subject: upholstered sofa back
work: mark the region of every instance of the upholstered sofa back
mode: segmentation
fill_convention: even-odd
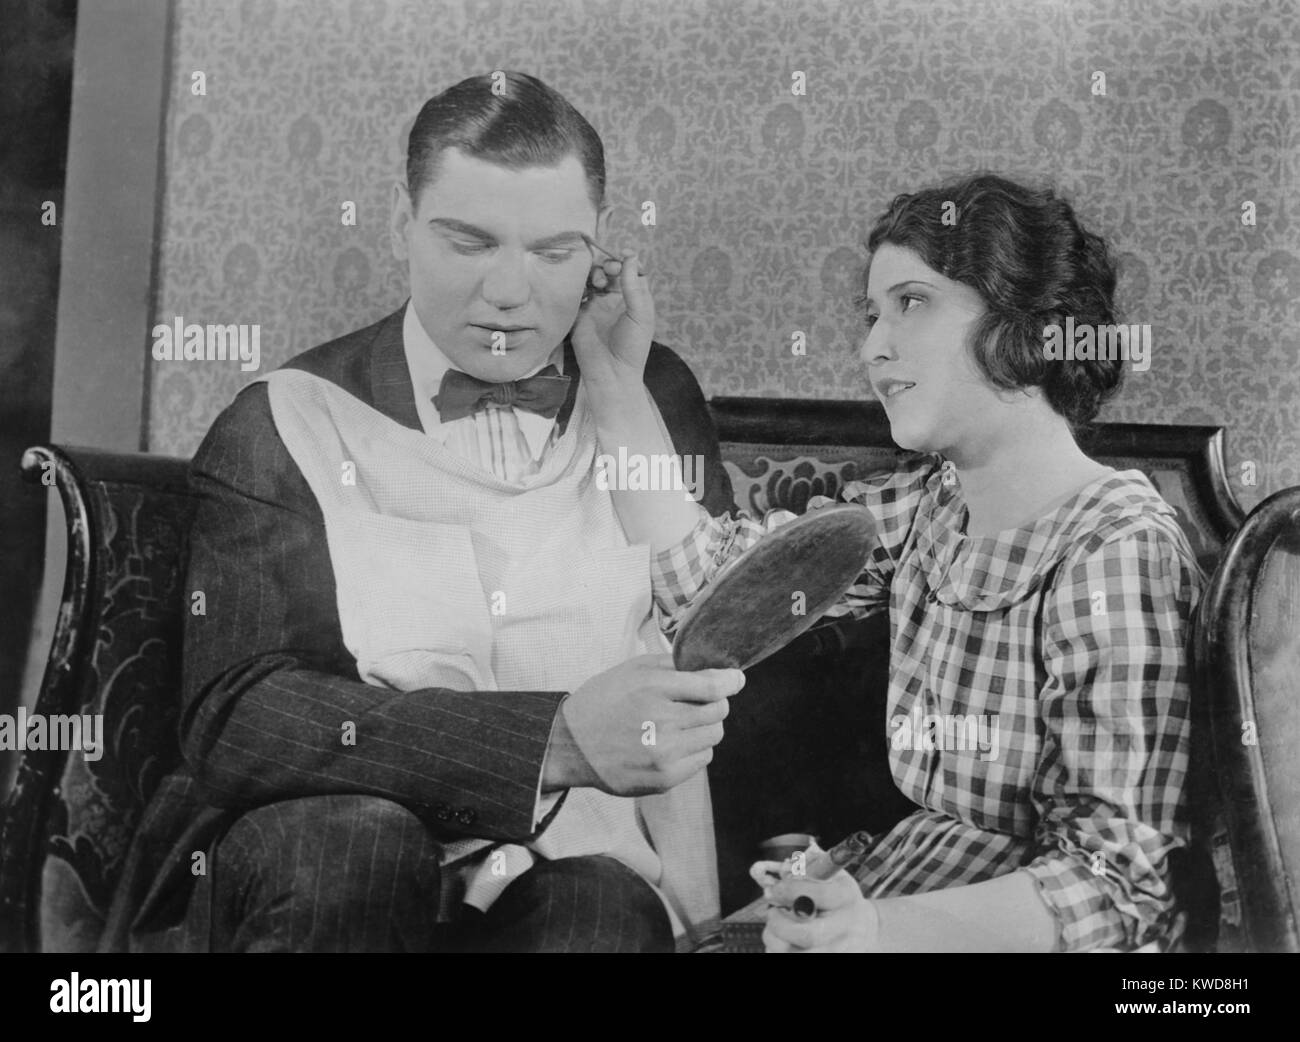
[[[891,467],[904,453],[891,440],[884,410],[875,402],[817,401],[787,399],[716,398],[711,402],[736,505],[758,515],[775,506],[803,512],[811,495],[835,496],[845,483]],[[1206,574],[1214,569],[1224,544],[1241,523],[1244,515],[1230,490],[1222,462],[1222,429],[1211,427],[1126,424],[1102,424],[1085,440],[1086,451],[1108,466],[1143,471],[1175,510]]]

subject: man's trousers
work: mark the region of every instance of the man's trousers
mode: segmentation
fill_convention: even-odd
[[[610,857],[595,856],[539,861],[510,884],[485,914],[469,907],[455,923],[437,923],[441,881],[439,844],[415,814],[393,802],[370,796],[343,795],[297,799],[256,808],[240,817],[214,847],[189,904],[184,923],[162,944],[175,950],[372,952],[376,951],[671,952],[675,946],[667,913],[655,892],[637,873]]]

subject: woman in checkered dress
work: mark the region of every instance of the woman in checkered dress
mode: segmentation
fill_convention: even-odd
[[[1029,950],[1160,949],[1176,944],[1183,926],[1171,887],[1170,854],[1189,839],[1183,794],[1189,742],[1188,624],[1203,580],[1173,511],[1140,471],[1115,471],[1085,456],[1075,439],[1136,360],[1113,346],[1115,267],[1105,242],[1082,227],[1069,204],[1056,195],[983,174],[895,199],[870,234],[862,361],[899,446],[916,452],[882,479],[851,484],[842,495],[874,512],[881,536],[860,578],[833,615],[891,612],[890,763],[895,782],[918,808],[883,835],[853,834],[830,852],[842,869],[827,881],[791,875],[770,862],[754,866],[773,904],[764,936],[768,950]],[[756,521],[715,519],[639,495],[616,500],[630,538],[653,546],[657,595],[664,612],[677,619],[705,583],[765,531]],[[652,448],[654,439],[625,396],[621,416],[601,426],[607,443]],[[1044,349],[1069,329],[1074,339],[1068,356]],[[607,375],[600,393],[617,398],[616,377]],[[635,369],[635,351],[613,359]]]

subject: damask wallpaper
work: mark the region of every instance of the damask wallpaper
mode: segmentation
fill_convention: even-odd
[[[981,167],[1060,186],[1121,255],[1122,320],[1152,326],[1151,368],[1127,373],[1125,388],[1103,419],[1226,425],[1229,474],[1243,506],[1300,479],[1300,135],[1300,12],[1279,0],[1009,0],[981,3],[952,0],[310,0],[175,0],[155,322],[258,324],[262,373],[302,350],[385,315],[405,300],[404,275],[390,253],[385,222],[411,119],[427,97],[467,75],[510,67],[534,73],[564,92],[602,133],[608,149],[610,197],[619,206],[610,240],[640,247],[652,265],[660,338],[692,363],[707,394],[841,398],[871,395],[854,352],[863,329],[855,309],[866,230],[893,194]],[[219,411],[253,375],[234,363],[154,362],[150,404],[150,450],[188,456]],[[807,334],[806,355],[791,353],[793,331]],[[642,225],[643,202],[655,202],[655,226]],[[355,226],[342,221],[344,202],[356,203]]]

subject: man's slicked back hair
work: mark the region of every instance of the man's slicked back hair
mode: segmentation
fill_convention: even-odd
[[[436,178],[442,153],[452,147],[468,156],[514,170],[554,166],[573,155],[583,166],[589,196],[598,211],[603,205],[605,189],[605,160],[602,142],[591,124],[560,94],[533,76],[509,70],[467,78],[425,102],[411,129],[407,154],[407,184],[413,204],[418,205],[421,191]]]

